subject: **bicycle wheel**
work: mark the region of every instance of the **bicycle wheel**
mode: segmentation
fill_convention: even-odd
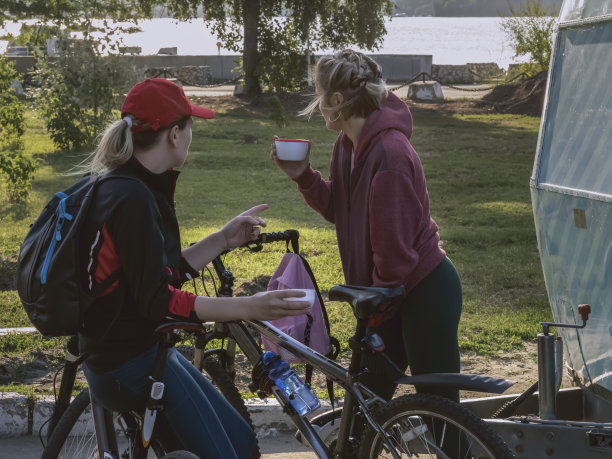
[[[90,412],[90,402],[89,391],[86,387],[74,399],[58,422],[42,454],[41,459],[75,459],[94,458],[98,457],[97,450],[97,444],[93,418]],[[166,455],[166,441],[176,447],[175,439],[165,431],[164,435],[156,434],[149,447],[156,457],[160,458]],[[125,435],[116,439],[119,443],[120,456],[129,455],[131,458],[130,443]],[[185,455],[181,456],[169,456],[167,458],[186,459],[198,457],[193,455]],[[120,429],[115,419],[115,431]],[[163,419],[159,419],[157,423],[162,423]],[[121,450],[128,450],[121,455]],[[183,452],[177,451],[178,455]]]
[[[177,450],[164,455],[162,459],[199,459],[199,456],[196,455],[188,451],[182,450]]]
[[[96,448],[96,439],[93,424],[93,418],[89,416],[80,417],[86,412],[90,404],[89,390],[85,387],[70,404],[56,425],[42,454],[41,459],[55,459],[59,457],[66,458],[87,458],[92,457]]]
[[[375,417],[384,430],[400,457],[421,458],[443,458],[447,459],[464,458],[484,458],[505,459],[514,457],[502,439],[477,416],[455,402],[435,395],[414,394],[400,397],[390,401],[375,412]],[[359,458],[393,457],[391,453],[384,447],[381,436],[372,427],[368,425],[361,442]]]

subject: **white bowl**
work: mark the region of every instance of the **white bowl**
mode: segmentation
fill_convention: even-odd
[[[289,301],[308,301],[310,305],[310,307],[312,307],[314,303],[316,294],[314,289],[299,289],[295,288],[297,289],[291,289],[289,290],[293,290],[305,292],[306,296],[298,297],[288,297],[284,298],[284,300]]]
[[[275,139],[275,143],[277,155],[280,160],[297,161],[305,160],[308,149],[309,141],[302,139]]]

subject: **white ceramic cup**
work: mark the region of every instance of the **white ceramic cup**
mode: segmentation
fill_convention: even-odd
[[[288,297],[284,298],[284,300],[289,301],[308,301],[310,305],[310,307],[312,307],[314,303],[316,294],[314,289],[301,289],[298,288],[289,290],[298,290],[304,292],[305,292],[306,296],[298,297]]]
[[[275,139],[276,152],[279,159],[286,161],[300,161],[305,160],[308,150],[309,141],[304,139]]]

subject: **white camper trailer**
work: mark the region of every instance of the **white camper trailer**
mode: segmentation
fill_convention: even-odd
[[[571,0],[564,3],[552,62],[546,103],[531,183],[532,200],[542,266],[553,315],[557,322],[578,323],[576,305],[587,302],[593,307],[588,326],[582,330],[558,328],[565,344],[565,358],[577,382],[612,401],[612,0]]]
[[[554,44],[539,139],[530,186],[538,242],[544,276],[555,323],[545,324],[538,338],[538,359],[539,379],[531,393],[465,402],[481,416],[488,418],[505,403],[514,404],[512,416],[503,415],[501,419],[487,419],[488,424],[497,430],[519,458],[612,458],[612,0],[564,0]],[[558,389],[562,370],[571,374],[575,387]]]

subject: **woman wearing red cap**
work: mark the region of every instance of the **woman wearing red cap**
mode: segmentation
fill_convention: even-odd
[[[179,172],[173,169],[183,165],[192,139],[192,117],[213,118],[215,113],[206,108],[192,105],[178,86],[164,79],[148,79],[138,84],[128,93],[122,108],[122,119],[109,127],[86,166],[92,174],[115,172],[123,176],[100,183],[82,232],[83,278],[90,291],[100,285],[110,285],[87,311],[79,340],[82,352],[91,352],[83,367],[92,393],[104,405],[113,410],[142,409],[156,351],[155,327],[169,317],[206,321],[222,321],[238,319],[267,320],[306,313],[309,303],[284,301],[285,297],[301,295],[285,291],[266,292],[248,297],[228,298],[201,297],[179,289],[182,282],[197,275],[198,271],[224,250],[256,238],[265,222],[256,215],[268,206],[256,206],[230,220],[221,230],[182,251],[174,204],[174,189]],[[185,448],[202,457],[249,457],[255,444],[255,436],[250,427],[203,376],[174,349],[168,355],[164,378],[164,412],[173,430]]]

